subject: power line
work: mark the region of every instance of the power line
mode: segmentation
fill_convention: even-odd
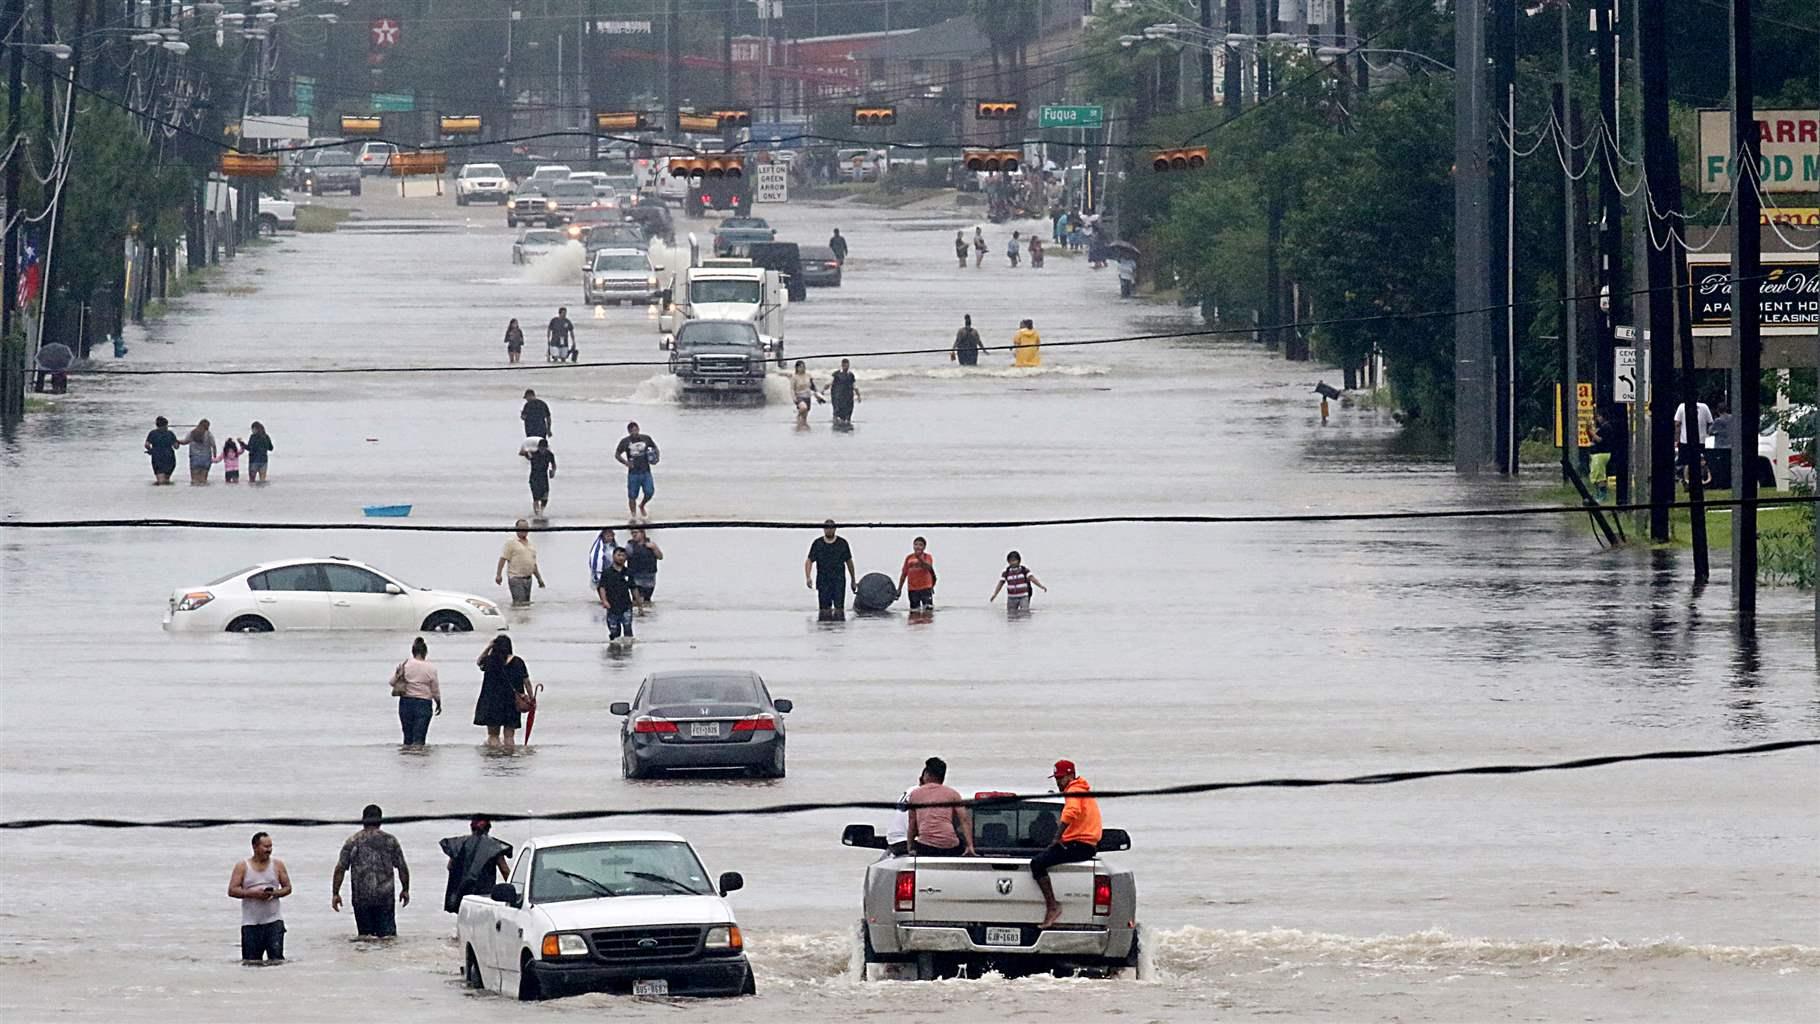
[[[1541,764],[1499,764],[1440,769],[1414,769],[1338,777],[1282,777],[1235,781],[1210,781],[1137,789],[1096,791],[1090,795],[1097,800],[1140,799],[1254,789],[1302,789],[1391,785],[1440,778],[1508,776],[1583,770],[1630,763],[1697,760],[1773,753],[1820,746],[1820,739],[1806,738],[1724,748],[1684,749],[1605,755]],[[744,807],[688,807],[593,809],[551,812],[478,812],[390,815],[385,823],[398,825],[485,818],[494,822],[541,821],[578,821],[633,817],[677,817],[702,818],[794,815],[835,810],[893,811],[898,807],[896,800],[853,800],[845,801],[796,802]],[[293,816],[289,817],[198,817],[144,820],[105,818],[34,818],[0,821],[0,830],[27,830],[60,827],[107,829],[205,829],[235,826],[255,826],[303,828],[361,826],[361,820]],[[1032,794],[930,803],[924,807],[991,807],[1032,799]],[[1055,799],[1061,794],[1041,794]]]
[[[995,530],[1121,524],[1222,525],[1414,521],[1444,519],[1524,518],[1590,512],[1640,512],[1657,508],[1694,509],[1694,502],[1680,501],[1659,504],[1647,503],[1516,506],[1452,509],[1319,513],[1181,514],[1114,514],[1091,516],[993,520],[929,521],[845,521],[839,525],[848,530]],[[391,525],[363,522],[269,522],[164,518],[124,518],[116,519],[0,519],[0,530],[176,529],[244,531],[355,532],[405,532],[455,534],[497,533],[501,527],[403,523]],[[822,530],[824,520],[703,519],[631,523],[647,530]],[[1787,495],[1776,497],[1760,497],[1748,502],[1757,507],[1795,506],[1820,503],[1820,495]],[[548,526],[531,526],[533,533],[594,533],[598,525]],[[1706,510],[1745,506],[1745,499],[1706,500],[1697,506]]]

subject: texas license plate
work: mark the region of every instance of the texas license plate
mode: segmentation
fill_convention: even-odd
[[[1015,946],[1022,944],[1021,929],[1013,927],[988,927],[985,932],[985,942],[989,945]]]
[[[635,980],[632,992],[633,996],[665,996],[669,994],[667,980],[659,979],[657,980]]]
[[[691,737],[700,737],[717,738],[719,734],[719,724],[712,722],[698,722],[691,724]]]

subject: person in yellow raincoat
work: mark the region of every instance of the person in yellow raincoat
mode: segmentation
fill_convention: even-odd
[[[1018,367],[1038,367],[1041,363],[1040,348],[1042,339],[1034,328],[1032,319],[1023,319],[1015,334],[1012,343],[1014,365]]]

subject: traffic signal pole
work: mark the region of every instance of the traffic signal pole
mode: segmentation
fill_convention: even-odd
[[[1496,409],[1490,315],[1492,261],[1489,214],[1489,127],[1487,115],[1492,106],[1487,84],[1485,22],[1486,0],[1464,0],[1455,7],[1455,306],[1463,312],[1454,318],[1454,460],[1456,472],[1466,475],[1480,474],[1492,460],[1492,431]]]

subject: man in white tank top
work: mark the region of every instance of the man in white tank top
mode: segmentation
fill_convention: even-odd
[[[282,962],[284,933],[280,899],[292,893],[292,886],[284,863],[272,857],[273,844],[269,835],[262,831],[251,837],[252,856],[236,865],[229,880],[228,895],[241,901],[242,911],[241,945],[243,963]]]

